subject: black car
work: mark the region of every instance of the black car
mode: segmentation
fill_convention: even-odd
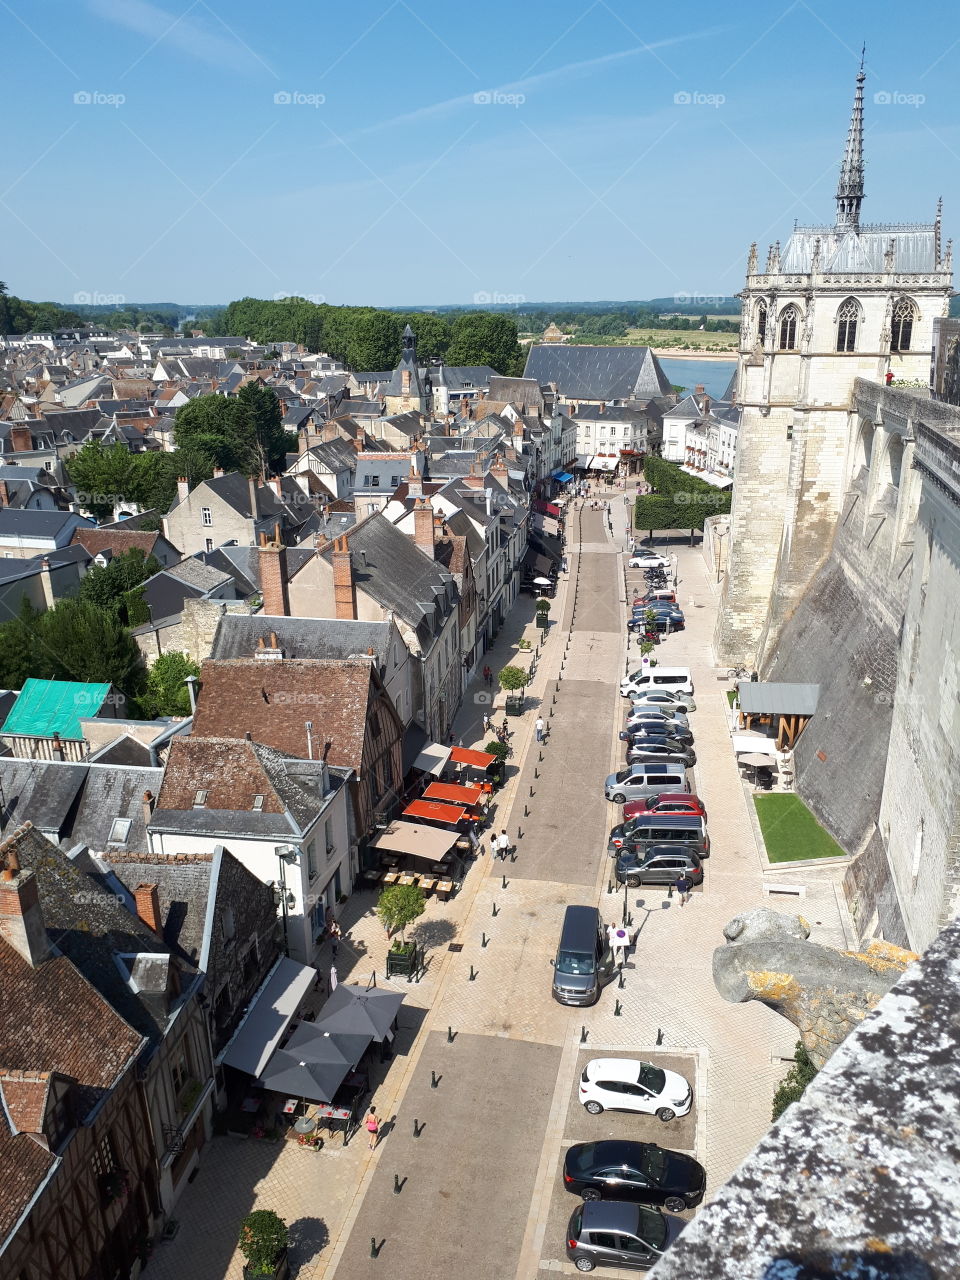
[[[618,883],[633,888],[646,884],[673,885],[682,871],[696,885],[702,884],[704,876],[702,864],[698,855],[691,847],[681,844],[656,844],[641,850],[626,846],[622,844],[616,851],[615,875]]]
[[[653,1143],[618,1140],[605,1140],[596,1142],[576,1144],[568,1148],[564,1159],[563,1178],[565,1189],[587,1201],[603,1199],[632,1201],[662,1206],[673,1213],[698,1205],[703,1196],[705,1187],[705,1170],[697,1161],[683,1154],[666,1150]]]
[[[692,732],[687,728],[679,724],[657,718],[632,720],[629,725],[619,732],[619,740],[624,742],[643,739],[673,739],[691,746],[694,740]]]

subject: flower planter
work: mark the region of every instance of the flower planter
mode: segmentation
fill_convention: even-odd
[[[506,696],[505,705],[505,714],[509,716],[518,716],[522,714],[524,709],[524,694],[511,694]]]
[[[243,1270],[244,1280],[289,1280],[290,1274],[288,1252],[285,1247],[275,1261],[273,1269],[267,1272],[258,1269],[253,1271],[248,1265],[244,1265]]]

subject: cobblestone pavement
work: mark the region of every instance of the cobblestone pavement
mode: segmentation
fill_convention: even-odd
[[[568,519],[570,581],[562,583],[529,692],[529,711],[514,722],[512,763],[492,821],[516,839],[515,861],[476,860],[459,895],[444,905],[432,900],[416,928],[428,948],[428,967],[420,982],[399,984],[405,1000],[396,1058],[377,1085],[373,1101],[390,1123],[375,1153],[360,1138],[318,1153],[219,1138],[204,1152],[201,1173],[176,1210],[182,1224],[178,1240],[157,1250],[156,1274],[210,1280],[241,1275],[233,1250],[239,1218],[252,1207],[275,1207],[294,1227],[298,1273],[313,1280],[350,1280],[388,1269],[393,1280],[451,1276],[530,1279],[545,1270],[574,1273],[563,1254],[562,1233],[575,1203],[557,1180],[562,1151],[591,1131],[631,1135],[643,1119],[627,1116],[587,1117],[575,1102],[575,1082],[586,1056],[621,1053],[680,1062],[697,1089],[693,1120],[652,1128],[663,1144],[694,1152],[707,1168],[708,1193],[731,1173],[769,1126],[771,1094],[797,1039],[790,1025],[759,1004],[726,1005],[713,988],[710,963],[726,922],[741,910],[766,903],[807,916],[817,939],[837,945],[851,942],[837,895],[837,872],[819,868],[791,870],[787,881],[805,895],[768,898],[764,882],[788,883],[765,867],[729,741],[729,708],[710,653],[717,598],[699,551],[677,545],[679,592],[688,630],[665,640],[657,660],[690,666],[697,692],[695,786],[708,807],[712,847],[703,888],[684,909],[659,889],[630,890],[625,903],[639,934],[622,975],[589,1011],[560,1007],[550,998],[551,961],[564,908],[570,901],[597,902],[609,923],[622,917],[625,895],[609,893],[605,833],[620,814],[602,798],[602,780],[621,760],[617,735],[624,707],[616,688],[625,665],[623,599],[642,573],[624,569],[623,505],[616,497],[612,534],[600,512],[574,511]],[[373,913],[374,895],[362,894],[345,906],[338,968],[341,980],[383,983],[387,940]],[[521,601],[486,660],[496,670],[513,657],[521,634],[536,640],[530,600]],[[454,730],[464,745],[482,745],[486,691],[476,682],[468,691]],[[544,709],[551,733],[542,746],[533,739],[537,707]],[[371,1239],[382,1244],[380,1259],[370,1258]],[[426,1127],[414,1138],[414,1119]]]

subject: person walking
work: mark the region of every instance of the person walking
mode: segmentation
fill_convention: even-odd
[[[365,1122],[365,1126],[369,1136],[369,1150],[374,1150],[377,1146],[379,1134],[379,1120],[376,1114],[376,1107],[370,1106]]]
[[[535,723],[536,733],[536,738],[538,743],[542,743],[544,741],[545,733],[545,723],[541,715],[538,717]]]
[[[682,907],[692,898],[693,883],[685,871],[680,873],[674,885],[679,897],[679,905]]]
[[[485,733],[489,732],[492,725],[492,721],[489,713],[485,712],[483,715],[483,728]]]
[[[510,842],[505,828],[497,839],[497,853],[499,858],[505,861],[507,857],[510,847]]]

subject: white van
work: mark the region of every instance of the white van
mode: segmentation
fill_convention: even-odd
[[[681,765],[649,762],[635,764],[608,776],[605,782],[604,793],[607,800],[621,805],[630,801],[642,799],[664,792],[675,793],[685,793],[690,791],[685,768]]]
[[[630,674],[621,682],[620,689],[621,696],[628,697],[640,691],[663,689],[693,695],[694,689],[689,668],[652,666],[643,668]]]

